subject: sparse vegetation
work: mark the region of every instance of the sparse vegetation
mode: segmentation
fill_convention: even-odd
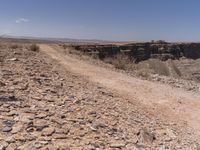
[[[67,49],[68,46],[64,44],[61,46],[65,49]]]
[[[136,74],[136,75],[140,77],[147,78],[149,77],[149,72],[148,74],[147,70],[143,69],[139,70],[138,70]]]
[[[0,66],[3,66],[5,60],[5,56],[0,56]]]
[[[171,61],[171,64],[172,68],[176,73],[179,77],[182,76],[181,72],[173,61]]]
[[[154,72],[155,73],[160,75],[169,76],[170,74],[169,69],[165,63],[161,61],[156,59],[151,59],[153,60],[149,60],[149,63],[150,67]]]
[[[125,56],[127,55],[120,53],[122,54],[118,54],[112,59],[111,60],[111,65],[112,63],[115,67],[115,68],[124,70],[127,69],[129,64],[131,64],[131,61],[128,56]]]
[[[20,47],[18,44],[13,44],[11,45],[10,46],[11,49],[16,49]]]
[[[33,45],[30,45],[29,49],[32,51],[37,52],[41,49],[40,48],[38,45],[34,44],[31,44]]]

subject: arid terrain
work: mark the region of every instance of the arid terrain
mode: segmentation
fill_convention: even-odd
[[[102,59],[98,48],[84,46],[83,48],[68,44],[46,43],[42,42],[36,45],[21,42],[16,44],[12,41],[0,42],[0,150],[35,150],[39,149],[44,150],[83,150],[87,149],[92,150],[102,150],[106,149],[115,150],[126,149],[128,150],[147,149],[166,150],[164,149],[196,150],[200,150],[200,104],[199,65],[198,52],[194,56],[179,50],[176,54],[167,52],[167,55],[160,54],[160,55],[155,54],[153,58],[149,55],[143,59],[145,49],[140,49],[136,59],[124,59],[127,57],[115,56],[112,50],[108,57],[105,57],[105,52]],[[198,51],[198,45],[195,45],[195,51]],[[132,50],[125,49],[126,54]],[[120,47],[119,44],[115,47]]]

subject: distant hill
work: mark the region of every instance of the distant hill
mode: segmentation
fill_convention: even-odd
[[[51,42],[49,43],[53,42],[70,43],[87,44],[89,43],[92,44],[90,43],[97,44],[101,44],[116,43],[113,41],[100,40],[90,39],[79,39],[63,38],[48,38],[38,37],[22,36],[15,36],[5,35],[1,35],[0,38],[1,40],[8,41],[12,41],[21,42],[19,41],[24,42],[22,41],[31,42]]]

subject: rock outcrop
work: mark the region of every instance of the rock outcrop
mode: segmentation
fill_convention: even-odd
[[[157,42],[155,43],[137,43],[122,45],[82,45],[74,46],[75,49],[89,55],[96,55],[101,59],[102,59],[115,56],[116,54],[123,53],[127,55],[132,59],[138,62],[152,58],[160,59],[161,60],[165,61],[169,59],[179,59],[182,57],[184,57],[192,59],[196,59],[200,58],[200,43],[173,43]]]

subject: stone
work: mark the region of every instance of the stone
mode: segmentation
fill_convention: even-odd
[[[10,133],[15,134],[19,132],[23,129],[23,125],[19,123],[15,124],[12,128],[12,132]]]
[[[55,132],[55,128],[51,127],[47,128],[46,128],[42,130],[42,135],[45,136],[50,136]]]
[[[2,86],[6,86],[6,84],[4,82],[0,81],[0,88]]]
[[[0,150],[6,150],[6,147],[0,144]]]
[[[62,134],[68,134],[69,133],[69,129],[67,128],[63,129],[65,128],[62,129],[58,128],[60,129],[57,128],[55,133]]]
[[[89,126],[92,131],[97,131],[98,129],[95,125],[91,125]]]
[[[35,118],[35,114],[27,113],[22,113],[21,115],[20,113],[19,119],[21,122],[28,123]]]
[[[38,142],[37,142],[35,143],[34,144],[35,148],[38,149],[42,148],[42,144]]]
[[[18,61],[18,59],[16,58],[12,58],[7,60],[11,61]]]
[[[21,134],[17,134],[13,135],[13,138],[17,141],[21,141],[22,142],[26,141],[26,139],[25,135]]]
[[[2,131],[5,132],[9,132],[13,129],[10,127],[6,126],[4,127],[3,127]]]
[[[96,146],[93,144],[89,144],[88,146],[88,150],[96,150]]]
[[[18,147],[19,150],[37,150],[36,147],[28,143],[25,143],[25,144]]]
[[[7,150],[16,150],[17,149],[17,145],[15,143],[11,143],[11,145],[10,143],[6,149]],[[0,150],[1,150],[1,149],[0,148]]]
[[[37,120],[33,123],[33,127],[35,127],[37,131],[41,131],[45,128],[48,127],[49,123],[48,125],[47,121],[43,120]]]
[[[53,117],[51,120],[51,121],[60,125],[61,125],[65,124],[65,120],[64,120],[59,117]]]
[[[48,117],[47,116],[47,114],[43,113],[41,113],[37,115],[36,118],[41,119]]]
[[[15,110],[11,110],[8,115],[9,116],[14,116],[19,114],[19,112]]]
[[[39,141],[43,141],[50,142],[52,141],[52,137],[48,136],[42,136],[38,138]]]
[[[31,141],[36,140],[36,139],[38,135],[30,134],[25,134],[24,136],[26,140],[27,141]]]
[[[45,145],[46,145],[50,142],[48,141],[39,141],[38,143]]]
[[[3,141],[4,142],[0,142],[0,150],[3,149],[3,150],[6,149],[9,144],[7,142]]]
[[[11,136],[8,137],[4,140],[8,143],[14,143],[15,141],[15,139]]]
[[[145,144],[152,144],[156,138],[154,134],[146,129],[142,129],[138,134],[140,137],[141,142]]]
[[[167,137],[165,139],[166,142],[169,142],[175,139],[176,139],[177,136],[176,136],[175,132],[169,129],[167,129],[165,133],[165,134]]]
[[[135,144],[127,144],[126,147],[127,150],[138,150],[138,148],[136,148]]]
[[[53,133],[53,138],[56,139],[67,139],[69,137],[65,134],[59,134],[55,133],[54,135]]]
[[[110,148],[123,148],[127,145],[125,143],[116,141],[117,142],[114,142],[110,144]]]
[[[41,101],[43,99],[40,97],[35,96],[31,98],[35,100]]]
[[[17,98],[14,96],[0,96],[0,101],[17,101]]]
[[[35,128],[33,127],[27,127],[26,130],[28,132],[34,132],[35,130]]]

